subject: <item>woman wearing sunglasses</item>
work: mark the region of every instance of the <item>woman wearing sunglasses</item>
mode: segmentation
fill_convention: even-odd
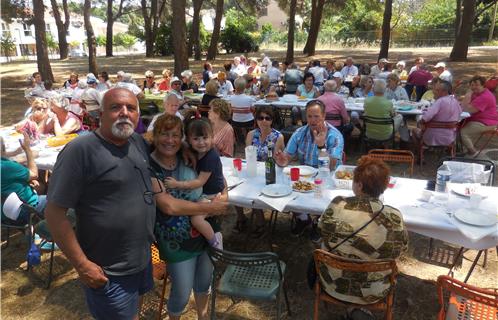
[[[151,70],[147,70],[145,73],[145,79],[143,84],[143,88],[144,92],[147,88],[150,91],[155,90],[157,89],[157,85],[154,80],[155,80],[155,76],[153,72]]]
[[[268,154],[268,146],[270,143],[273,147],[273,155],[276,152],[282,152],[285,146],[283,134],[276,130],[272,127],[275,114],[271,106],[264,106],[256,109],[255,117],[256,119],[257,128],[249,132],[246,138],[246,147],[251,145],[257,147],[257,161],[266,161]],[[256,219],[256,224],[255,229],[252,234],[254,238],[259,238],[265,233],[264,226],[265,223],[264,218],[263,211],[259,209],[253,209]],[[247,224],[247,218],[244,214],[242,208],[236,206],[238,218],[237,218],[236,231],[241,232],[244,230]]]
[[[202,188],[192,189],[175,189],[165,188],[163,182],[167,177],[172,177],[179,181],[184,181],[196,179],[198,174],[184,163],[181,153],[183,134],[183,125],[181,119],[171,114],[164,114],[157,119],[153,131],[153,144],[155,148],[151,155],[151,163],[153,190],[157,205],[156,222],[154,231],[161,259],[168,262],[168,270],[171,280],[171,287],[167,307],[170,319],[180,319],[182,313],[189,300],[191,292],[193,289],[198,319],[207,319],[208,296],[212,274],[212,265],[206,252],[207,243],[204,237],[192,227],[189,216],[198,215],[212,215],[226,212],[226,203],[227,195],[218,196],[211,202],[202,202]],[[220,231],[219,225],[212,224],[215,233]],[[177,200],[172,202],[171,195]]]

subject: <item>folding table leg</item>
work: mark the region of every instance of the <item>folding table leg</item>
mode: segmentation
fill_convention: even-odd
[[[480,250],[477,255],[477,256],[473,262],[473,263],[464,281],[464,283],[466,283],[470,277],[470,276],[474,269],[480,257],[483,252],[483,250]]]

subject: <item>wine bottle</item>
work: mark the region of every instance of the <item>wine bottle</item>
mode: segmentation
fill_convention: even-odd
[[[267,158],[265,162],[265,175],[266,185],[273,184],[275,184],[276,180],[275,159],[274,161],[273,154],[273,144],[269,142],[268,147],[268,154]]]

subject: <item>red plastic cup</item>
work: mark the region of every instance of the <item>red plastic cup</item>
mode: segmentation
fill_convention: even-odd
[[[291,181],[298,181],[300,176],[300,172],[299,168],[298,168],[295,167],[290,169],[290,177]]]
[[[237,171],[241,171],[242,169],[242,159],[238,158],[234,158],[236,159],[233,159],[233,163],[234,167]]]

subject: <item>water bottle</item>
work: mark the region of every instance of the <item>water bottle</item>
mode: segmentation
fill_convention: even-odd
[[[438,168],[436,182],[435,191],[441,193],[446,193],[447,191],[447,185],[450,179],[451,175],[451,170],[445,163]]]
[[[321,149],[319,153],[318,162],[319,176],[322,182],[322,184],[324,188],[328,187],[329,183],[330,173],[330,159],[326,149],[324,148],[322,149]]]

